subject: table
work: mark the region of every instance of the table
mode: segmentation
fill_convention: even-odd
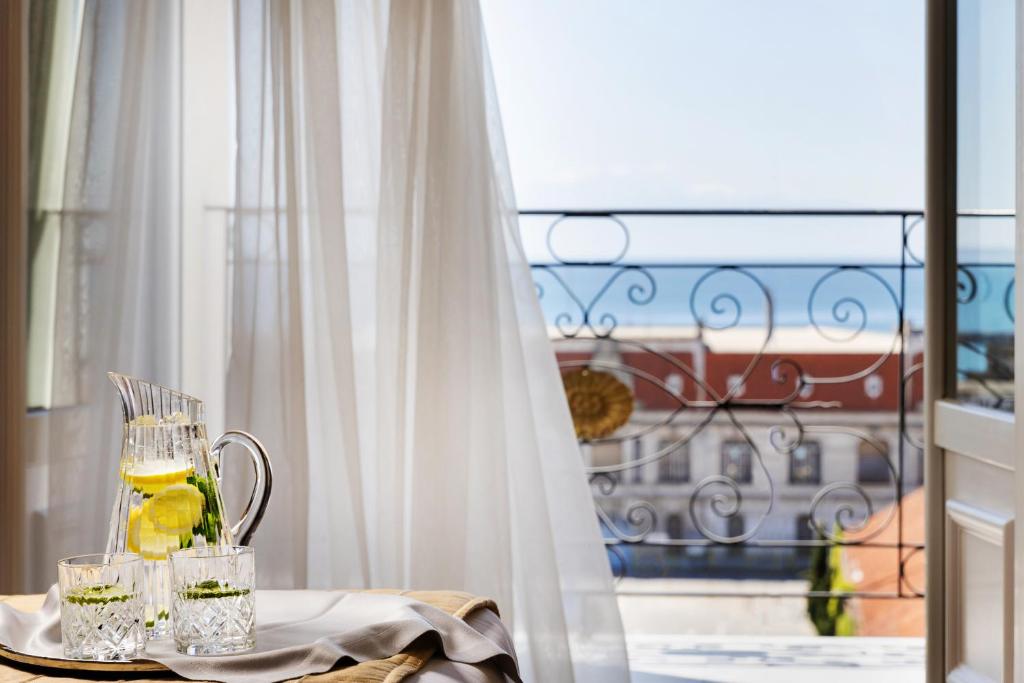
[[[497,666],[487,663],[476,666],[450,662],[437,653],[433,643],[414,643],[403,652],[387,659],[371,661],[340,667],[326,673],[309,675],[299,679],[306,683],[370,683],[374,682],[443,683],[449,682],[480,683],[505,683],[508,679]],[[497,608],[491,600],[456,591],[406,591],[378,589],[361,592],[401,595],[426,603],[462,619],[495,642],[511,644],[511,636],[497,615]],[[107,673],[71,672],[61,674],[53,670],[16,664],[0,659],[0,683],[71,683],[85,681],[110,681],[125,680],[137,683],[164,683],[184,680],[170,672],[138,674],[123,678]],[[44,595],[21,595],[17,596],[0,596],[0,601],[25,612],[40,609]]]

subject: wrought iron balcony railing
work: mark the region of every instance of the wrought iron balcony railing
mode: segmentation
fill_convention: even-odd
[[[923,524],[905,503],[922,483],[921,390],[923,299],[923,214],[917,211],[629,210],[522,210],[521,227],[541,301],[562,369],[608,373],[629,387],[635,402],[629,422],[611,434],[581,439],[610,561],[619,576],[804,576],[813,553],[841,547],[874,576],[861,576],[853,585],[817,587],[799,595],[898,598],[923,596]],[[968,264],[961,267],[964,306],[977,300],[982,272]]]

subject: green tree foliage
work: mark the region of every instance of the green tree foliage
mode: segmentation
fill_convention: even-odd
[[[852,585],[842,574],[842,545],[837,544],[815,546],[812,550],[808,575],[810,592],[846,593],[853,589]],[[820,636],[855,636],[855,624],[853,618],[845,609],[848,598],[837,595],[829,597],[808,597],[807,613]],[[841,541],[841,531],[837,527],[833,536],[836,541]],[[824,537],[819,533],[819,541]]]

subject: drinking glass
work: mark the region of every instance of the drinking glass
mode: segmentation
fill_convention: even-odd
[[[253,548],[244,546],[208,546],[177,551],[170,555],[172,595],[171,621],[177,652],[190,655],[214,655],[243,651],[255,646],[254,604],[255,600],[255,569]]]
[[[129,660],[141,655],[145,648],[144,602],[144,579],[142,557],[133,553],[111,553],[76,556],[58,561],[58,580],[60,593],[61,635],[65,657],[90,660]]]

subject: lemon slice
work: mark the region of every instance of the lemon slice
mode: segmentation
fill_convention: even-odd
[[[167,460],[169,461],[145,461],[122,465],[121,472],[121,478],[137,490],[145,494],[154,495],[173,485],[186,485],[187,478],[194,475],[194,468],[179,461]]]
[[[166,534],[156,530],[149,516],[150,501],[146,501],[142,506],[132,509],[129,514],[127,539],[126,544],[128,551],[137,553],[147,560],[161,560],[166,559],[167,555],[181,547],[182,541],[179,536]]]
[[[200,524],[203,518],[204,496],[196,487],[189,484],[175,484],[166,487],[152,497],[144,506],[147,510],[147,516],[156,531],[177,537],[184,534],[190,534],[193,528]]]

